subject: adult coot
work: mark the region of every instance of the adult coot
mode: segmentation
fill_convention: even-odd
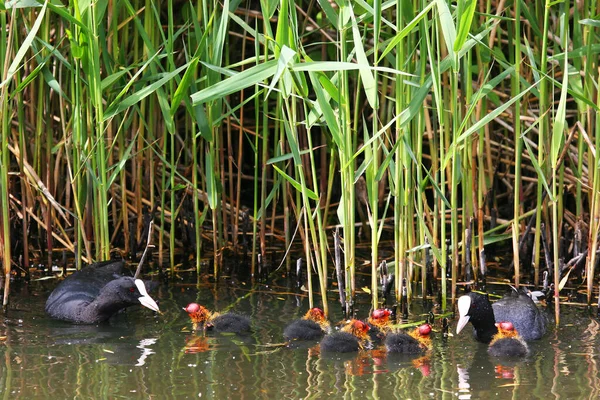
[[[429,336],[432,330],[431,325],[426,323],[417,327],[408,333],[402,332],[388,334],[385,341],[386,350],[390,353],[409,354],[420,354],[425,352],[431,348],[431,340]]]
[[[153,287],[152,282],[142,280],[122,275],[124,261],[107,261],[93,264],[74,273],[68,277],[56,287],[47,300],[45,308],[46,313],[53,318],[78,323],[90,324],[105,321],[120,310],[133,305],[140,304],[158,313],[159,308],[155,301],[149,296],[147,291]]]
[[[211,312],[203,306],[196,303],[190,303],[184,309],[190,317],[193,323],[195,329],[214,329],[219,332],[244,333],[251,331],[251,322],[248,316],[232,313],[219,314],[215,312]]]
[[[326,318],[324,312],[319,308],[315,307],[310,309],[302,318],[291,322],[284,330],[283,336],[287,341],[298,340],[318,340],[325,334],[330,332],[331,328],[329,323]]]
[[[492,339],[488,348],[488,353],[493,356],[498,357],[526,357],[529,353],[529,349],[525,341],[521,338],[511,322],[500,322],[496,324],[498,332]]]
[[[525,294],[520,293],[513,289],[511,293],[492,305],[486,295],[472,292],[460,297],[458,301],[459,320],[457,324],[457,335],[469,321],[473,324],[475,338],[479,341],[489,343],[497,332],[496,321],[502,321],[511,322],[523,339],[527,341],[540,339],[545,334],[546,326],[546,320],[533,301]]]
[[[371,344],[368,333],[370,328],[367,324],[359,320],[349,320],[340,331],[325,336],[320,345],[320,350],[323,352],[329,352],[346,353],[360,351],[358,350],[369,348]]]

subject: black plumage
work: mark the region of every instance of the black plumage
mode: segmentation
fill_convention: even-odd
[[[507,321],[512,323],[523,339],[527,341],[540,339],[546,332],[546,319],[531,299],[527,295],[514,291],[492,305],[489,301],[487,296],[479,293],[471,292],[458,299],[458,306],[460,317],[457,326],[457,334],[463,329],[467,322],[471,322],[474,329],[474,335],[477,340],[488,344],[498,331],[495,325],[496,321]]]
[[[369,338],[369,332],[370,328],[367,324],[359,320],[353,319],[346,322],[339,332],[327,335],[322,340],[320,348],[322,352],[333,352],[344,353],[355,352],[362,349],[370,348],[372,344]]]
[[[125,308],[133,305],[140,304],[155,311],[159,311],[158,304],[146,293],[156,287],[153,282],[145,281],[122,275],[124,261],[107,261],[90,265],[74,273],[68,277],[56,287],[47,300],[45,308],[46,313],[53,318],[78,323],[98,323],[109,319],[112,315]]]
[[[425,323],[413,329],[410,333],[402,332],[391,333],[387,335],[385,342],[385,346],[388,353],[415,354],[419,354],[428,351],[431,347],[431,340],[429,336],[432,330],[431,324]]]
[[[241,333],[245,333],[250,332],[251,328],[251,322],[249,317],[244,315],[233,313],[226,313],[217,316],[208,323],[218,332]]]
[[[324,333],[320,325],[311,320],[299,319],[291,322],[284,330],[283,335],[285,339],[289,341],[294,340],[317,340],[323,337]]]
[[[334,352],[343,353],[356,352],[361,349],[360,343],[357,337],[347,332],[337,332],[325,336],[323,340],[321,341],[320,348],[322,352]]]
[[[488,353],[493,356],[498,357],[524,357],[528,355],[529,351],[527,345],[521,340],[514,338],[502,338],[489,345],[488,349]]]
[[[393,333],[395,334],[390,334],[386,337],[385,344],[386,350],[391,353],[414,354],[418,354],[422,353],[427,350],[415,339],[409,335],[405,333]]]
[[[522,338],[511,322],[503,321],[496,324],[498,332],[493,338],[488,348],[488,353],[493,356],[498,357],[523,357],[529,355],[529,349],[526,342]]]

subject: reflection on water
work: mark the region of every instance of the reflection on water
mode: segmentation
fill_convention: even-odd
[[[142,350],[142,352],[135,365],[136,366],[143,366],[147,357],[155,353],[151,348],[151,346],[155,344],[159,340],[154,338],[152,339],[145,339],[141,340],[138,346],[136,347]]]
[[[282,332],[286,323],[303,315],[309,307],[306,299],[289,295],[268,287],[247,296],[235,306],[234,310],[252,316],[254,330],[249,337],[191,331],[191,324],[181,308],[193,300],[213,309],[222,311],[228,304],[227,299],[248,294],[247,290],[211,286],[193,287],[182,286],[162,287],[158,295],[164,315],[155,315],[139,306],[113,318],[110,323],[96,326],[76,325],[50,320],[42,313],[49,288],[32,284],[23,294],[14,293],[10,314],[0,323],[3,355],[0,359],[0,391],[9,398],[137,398],[152,399],[175,398],[293,399],[304,398],[449,398],[472,399],[493,397],[526,399],[533,398],[599,398],[600,382],[598,350],[600,343],[600,324],[583,310],[571,308],[563,312],[561,329],[555,330],[551,327],[544,339],[531,344],[531,356],[521,361],[500,360],[490,357],[484,344],[477,343],[466,333],[444,339],[433,332],[433,349],[423,357],[388,355],[381,347],[351,355],[322,355],[314,343],[283,346]]]

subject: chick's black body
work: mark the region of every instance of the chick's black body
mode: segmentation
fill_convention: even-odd
[[[357,337],[347,332],[337,332],[325,336],[323,340],[321,341],[320,348],[322,352],[333,352],[344,353],[355,352],[359,351],[361,347],[359,341]]]
[[[50,317],[61,320],[85,324],[98,323],[106,320],[119,311],[133,305],[140,304],[140,299],[143,295],[136,286],[134,278],[121,275],[124,264],[124,261],[108,261],[90,265],[71,275],[58,285],[51,294],[46,302],[45,311]],[[156,286],[151,282],[143,282],[148,291]]]
[[[419,354],[425,352],[426,350],[420,343],[419,341],[409,335],[405,333],[395,333],[387,335],[385,342],[386,349],[389,353],[412,354]]]
[[[284,330],[283,337],[284,335],[285,340],[304,340],[308,341],[313,340],[317,340],[323,337],[324,333],[320,325],[313,321],[304,319],[299,319],[290,323]]]
[[[250,318],[244,315],[233,313],[228,313],[219,315],[210,322],[214,329],[219,332],[242,333],[250,332],[251,328],[251,323]]]
[[[498,357],[524,357],[528,355],[529,351],[525,343],[521,340],[514,338],[503,338],[498,340],[491,344],[488,348],[488,353],[493,356]]]

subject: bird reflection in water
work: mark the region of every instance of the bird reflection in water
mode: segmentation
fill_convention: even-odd
[[[519,366],[524,363],[522,361],[506,360],[498,362],[491,362],[495,357],[488,357],[484,346],[483,346],[475,352],[473,359],[468,365],[462,364],[457,364],[458,382],[458,399],[471,399],[473,394],[487,392],[490,388],[490,376],[494,376],[495,379],[502,380],[502,382],[494,385],[498,391],[499,396],[509,395],[515,386],[519,386],[518,378],[519,374]]]
[[[208,351],[210,348],[208,339],[206,336],[202,336],[194,335],[195,336],[186,337],[186,343],[183,351],[187,354],[202,353]]]
[[[137,347],[137,348],[142,350],[142,354],[140,356],[137,361],[136,366],[141,366],[145,365],[146,360],[150,355],[155,354],[151,347],[159,340],[156,338],[150,338],[141,340]]]
[[[430,352],[426,355],[417,358],[413,355],[400,355],[396,354],[391,357],[383,347],[367,351],[362,351],[355,357],[344,361],[345,370],[348,375],[355,376],[361,376],[373,374],[389,373],[394,370],[406,367],[408,362],[415,368],[419,370],[424,377],[430,376],[431,372],[431,357]]]
[[[510,366],[496,365],[495,368],[495,375],[496,379],[503,379],[514,380],[515,378],[515,371],[516,367],[514,366]]]

